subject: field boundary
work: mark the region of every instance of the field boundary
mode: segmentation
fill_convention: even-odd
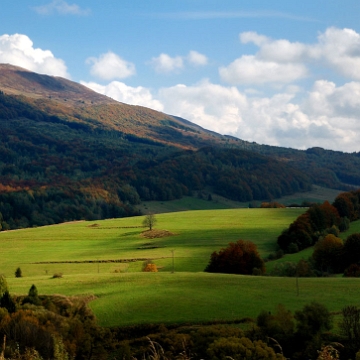
[[[75,261],[77,260],[71,261],[45,261],[29,263],[32,264],[71,264],[92,263],[123,263],[134,262],[150,260],[164,259],[171,258],[171,256],[165,256],[163,257],[156,257],[150,258],[152,257],[141,258],[121,259],[100,260],[91,260]]]

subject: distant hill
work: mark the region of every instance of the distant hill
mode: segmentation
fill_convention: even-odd
[[[347,154],[315,148],[303,151],[259,145],[208,131],[186,120],[142,107],[120,103],[69,80],[34,73],[15,66],[0,64],[0,223],[3,229],[43,225],[78,219],[96,219],[140,214],[135,207],[142,200],[168,200],[195,195],[205,190],[238,201],[267,200],[310,189],[313,183],[329,187],[346,189],[351,185],[360,186],[359,154]]]

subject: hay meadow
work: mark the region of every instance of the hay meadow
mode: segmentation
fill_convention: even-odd
[[[6,276],[11,294],[26,294],[33,283],[41,294],[61,294],[69,296],[87,296],[92,299],[90,305],[102,326],[119,326],[143,323],[179,323],[221,320],[229,321],[246,317],[254,317],[262,310],[274,310],[277,304],[281,303],[291,310],[295,310],[312,301],[323,302],[331,311],[338,312],[345,304],[356,304],[360,294],[359,279],[329,278],[299,279],[298,288],[293,278],[260,277],[203,273],[212,252],[226,246],[229,242],[241,239],[250,240],[257,244],[260,254],[265,257],[276,249],[276,237],[305,209],[219,209],[176,212],[157,215],[156,233],[148,234],[141,225],[143,217],[126,218],[87,222],[82,221],[0,233],[0,245],[1,251],[0,272]],[[144,259],[151,259],[159,269],[158,273],[145,273],[141,271]],[[15,278],[14,272],[20,266],[23,277]],[[62,274],[62,277],[53,278],[53,274]]]

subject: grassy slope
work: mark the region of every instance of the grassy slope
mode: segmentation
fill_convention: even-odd
[[[282,303],[292,311],[300,309],[311,301],[317,301],[326,305],[330,311],[338,311],[348,304],[356,304],[360,295],[360,289],[358,285],[358,279],[330,278],[321,278],[299,279],[299,296],[297,296],[295,278],[252,277],[216,274],[177,272],[173,273],[158,273],[93,274],[78,276],[73,275],[49,281],[49,277],[41,276],[31,278],[31,282],[25,278],[10,280],[11,289],[23,292],[27,291],[33,281],[42,294],[58,293],[71,295],[80,294],[88,294],[95,295],[99,298],[90,304],[97,316],[101,325],[108,326],[115,326],[142,323],[171,323],[195,321],[222,320],[229,320],[247,317],[255,317],[261,310],[274,311],[277,304]]]
[[[150,201],[144,202],[137,207],[145,214],[151,212],[154,213],[176,212],[190,210],[228,209],[231,208],[249,208],[249,202],[239,202],[227,199],[221,196],[212,193],[209,191],[204,193],[204,199],[200,199],[197,197],[183,197],[182,199],[169,201]],[[291,195],[273,200],[285,205],[297,204],[300,205],[305,201],[309,202],[322,203],[327,200],[331,203],[335,200],[336,196],[343,191],[321,187],[314,184],[312,191],[295,193]],[[260,201],[251,202],[257,207],[259,207],[261,203]],[[207,197],[210,192],[212,196],[212,201],[208,201]]]
[[[226,209],[223,210],[214,210],[168,213],[157,216],[158,222],[156,228],[169,231],[175,235],[156,239],[146,239],[141,234],[144,229],[136,227],[142,224],[142,217],[138,217],[98,221],[98,227],[89,227],[93,222],[80,222],[0,233],[0,237],[2,249],[2,258],[0,272],[9,277],[13,275],[16,267],[20,266],[25,276],[33,276],[47,273],[62,272],[66,274],[79,274],[99,271],[96,264],[33,264],[37,262],[46,262],[127,259],[140,258],[163,259],[155,262],[167,271],[172,265],[171,250],[175,250],[176,264],[176,271],[202,271],[205,267],[212,252],[226,246],[231,241],[235,241],[240,238],[254,241],[258,246],[260,253],[265,256],[274,250],[277,234],[300,214],[304,210],[300,209]],[[129,271],[139,271],[141,267],[141,262],[128,264]],[[156,247],[152,249],[139,249],[147,246]],[[112,264],[113,269],[120,264]]]
[[[173,232],[176,236],[152,240],[141,238],[141,228],[119,228],[119,226],[138,226],[141,222],[141,217],[100,221],[95,229],[87,226],[94,223],[82,222],[0,233],[2,252],[0,272],[7,274],[11,293],[26,293],[34,282],[41,294],[59,293],[68,295],[93,294],[99,298],[90,304],[102,325],[109,326],[126,325],[147,322],[161,322],[165,323],[222,319],[228,320],[247,316],[254,317],[263,309],[272,311],[279,302],[291,310],[296,310],[313,300],[326,304],[331,311],[337,311],[347,304],[355,304],[360,295],[357,279],[330,278],[322,279],[299,279],[300,293],[297,297],[295,280],[290,278],[250,277],[219,274],[207,274],[202,272],[211,252],[239,238],[249,239],[257,243],[263,257],[273,250],[276,237],[282,229],[297,217],[302,210],[298,209],[237,209],[182,212],[158,215],[158,227]],[[163,267],[159,273],[140,273],[141,262],[125,264],[114,263],[68,264],[30,264],[36,261],[101,260],[137,257],[147,257],[165,256],[169,258],[154,261]],[[142,250],[136,248],[152,241],[162,248]],[[18,265],[23,270],[24,278],[16,279],[13,274]],[[53,272],[64,272],[63,279],[50,279]],[[171,273],[172,267],[171,251],[175,249],[175,273]],[[121,273],[113,272],[121,269]]]

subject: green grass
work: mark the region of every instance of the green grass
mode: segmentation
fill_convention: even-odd
[[[146,239],[141,234],[144,229],[134,227],[142,225],[142,217],[116,219],[93,222],[79,222],[0,233],[2,257],[0,264],[0,272],[11,278],[17,267],[21,268],[23,275],[29,277],[59,272],[70,275],[109,272],[117,270],[133,272],[141,269],[142,261],[127,264],[111,263],[65,263],[71,261],[103,261],[125,259],[155,259],[158,266],[162,267],[162,271],[170,271],[172,267],[172,250],[174,250],[176,271],[196,272],[204,270],[212,252],[226,246],[230,242],[241,238],[255,242],[262,256],[266,256],[275,249],[277,235],[304,210],[298,209],[229,209],[223,210],[193,211],[157,215],[158,222],[155,228],[169,231],[175,235],[156,239]],[[99,227],[90,227],[93,223],[98,223]],[[40,262],[54,262],[50,264],[37,264]],[[153,249],[145,248],[152,245]]]
[[[208,274],[203,272],[212,251],[217,250],[240,238],[256,242],[262,256],[266,256],[275,249],[277,235],[301,213],[304,209],[227,209],[223,210],[190,211],[157,215],[158,222],[156,228],[170,231],[175,235],[157,239],[144,239],[141,234],[144,229],[135,227],[141,225],[142,217],[115,219],[93,222],[80,222],[0,233],[1,254],[0,273],[6,274],[11,294],[26,294],[32,284],[36,285],[40,294],[95,295],[97,299],[89,303],[102,326],[115,326],[142,323],[177,323],[193,321],[230,320],[246,317],[254,317],[262,310],[274,311],[277,304],[281,303],[294,312],[313,300],[323,303],[332,311],[338,311],[347,304],[356,304],[360,295],[359,279],[329,278],[298,279],[300,292],[297,297],[295,278],[258,277],[218,274]],[[152,258],[161,269],[159,273],[141,273],[142,261],[126,263],[98,262],[107,260],[130,259],[135,258]],[[24,278],[14,278],[14,272],[20,265]],[[138,249],[150,243],[159,247],[153,249]],[[63,272],[63,278],[51,279],[55,272]],[[172,249],[175,255],[175,273],[172,273]],[[63,263],[35,264],[42,261]],[[354,223],[353,229],[360,227],[360,223]],[[93,263],[80,263],[87,260],[96,261]],[[76,263],[66,263],[66,261],[79,261]],[[96,223],[98,227],[88,227]]]
[[[150,201],[141,203],[137,208],[144,213],[157,213],[176,212],[188,210],[201,210],[224,209],[247,208],[249,207],[249,202],[239,202],[231,200],[215,194],[210,191],[208,192],[204,192],[202,200],[196,197],[184,197],[181,199],[169,201]],[[341,191],[313,185],[312,190],[307,192],[301,192],[279,198],[273,200],[286,205],[296,204],[300,205],[305,201],[318,203],[322,203],[326,200],[332,203]],[[255,201],[250,203],[256,207],[260,207],[262,201]],[[207,197],[210,192],[213,200],[208,202]]]
[[[43,276],[32,278],[41,294],[59,293],[69,295],[89,294],[97,296],[96,300],[90,303],[101,325],[110,326],[129,325],[143,323],[167,323],[196,322],[214,320],[231,320],[247,317],[256,317],[261,310],[274,311],[277,304],[281,303],[291,311],[299,310],[306,304],[315,301],[325,304],[331,312],[336,312],[342,309],[345,305],[356,304],[360,295],[359,279],[341,278],[299,278],[299,296],[297,292],[295,278],[253,277],[236,275],[176,272],[174,273],[138,273],[87,275],[78,276],[72,275],[66,276],[62,279],[49,279]],[[11,290],[22,293],[28,290],[30,286],[26,278],[11,280]]]

